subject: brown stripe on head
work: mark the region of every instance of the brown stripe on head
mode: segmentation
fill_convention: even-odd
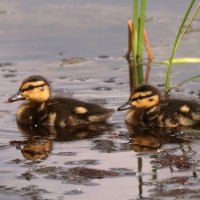
[[[141,109],[139,108],[143,109],[150,108],[158,104],[160,100],[160,95],[159,91],[155,87],[148,85],[142,85],[138,87],[133,91],[131,96],[129,100],[132,106],[132,108],[136,108]]]
[[[39,75],[34,75],[32,76],[27,77],[29,78],[24,79],[24,80],[21,85],[21,86],[25,84],[26,83],[31,82],[35,82],[42,81],[43,82],[50,87],[50,85],[48,81],[46,81],[48,80],[43,77]]]

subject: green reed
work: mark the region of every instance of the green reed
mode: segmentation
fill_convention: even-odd
[[[137,77],[134,79],[137,80],[137,84],[143,83],[143,75],[142,56],[143,39],[144,27],[145,16],[146,4],[146,0],[133,0],[133,25],[132,44],[132,50],[133,64],[136,69],[135,72]]]
[[[165,91],[168,92],[169,90],[169,82],[170,78],[171,70],[172,63],[179,62],[179,63],[184,62],[189,62],[191,60],[193,62],[198,61],[193,59],[187,60],[186,58],[180,59],[178,59],[174,60],[173,58],[178,46],[179,46],[180,42],[182,39],[185,33],[189,27],[195,16],[199,8],[199,4],[196,10],[194,12],[191,19],[185,29],[184,31],[183,28],[191,10],[195,2],[195,0],[191,0],[191,1],[187,10],[182,21],[177,33],[173,47],[171,53],[170,57],[168,61],[165,61],[165,63],[167,63],[166,75],[165,84]]]

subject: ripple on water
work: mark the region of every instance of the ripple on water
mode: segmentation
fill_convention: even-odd
[[[106,61],[114,59],[113,58],[113,57],[106,55],[100,55],[96,57],[95,58],[95,59],[101,61]]]
[[[98,91],[111,91],[112,89],[112,88],[104,86],[100,86],[102,87],[97,87],[93,88],[93,90]]]
[[[88,62],[88,60],[84,58],[80,57],[73,57],[69,58],[65,58],[61,60],[61,66],[68,65],[72,65],[83,64],[87,62]]]
[[[64,195],[74,195],[83,194],[84,192],[80,189],[79,188],[77,189],[71,190],[64,193]]]
[[[95,165],[99,164],[99,161],[95,160],[80,160],[76,161],[70,161],[63,163],[66,165]]]
[[[6,63],[0,63],[0,68],[9,67],[13,66],[13,63],[9,62],[4,62]]]

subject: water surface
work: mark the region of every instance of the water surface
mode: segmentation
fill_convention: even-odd
[[[115,109],[129,98],[128,63],[123,57],[127,47],[127,20],[132,17],[131,8],[131,3],[113,0],[103,0],[96,2],[85,0],[75,2],[71,0],[43,1],[37,3],[33,0],[15,0],[11,2],[3,0],[0,3],[0,45],[1,72],[0,109],[1,136],[0,149],[1,168],[0,173],[0,198],[8,200],[13,199],[110,199],[156,199],[199,198],[199,139],[198,130],[169,131],[157,130],[132,130],[124,124],[124,112],[115,113],[109,121],[109,125],[86,127],[77,129],[59,130],[27,130],[18,127],[15,120],[15,114],[19,103],[7,104],[5,102],[9,96],[16,92],[22,80],[30,75],[39,74],[49,79],[53,88],[53,95],[60,94],[91,102],[96,102],[106,107]],[[161,60],[168,59],[178,26],[187,7],[188,1],[167,1],[149,0],[147,6],[146,27],[152,48],[154,60],[149,82],[158,87],[162,90],[165,76],[165,65],[161,64]],[[199,57],[200,53],[198,43],[199,39],[199,15],[192,25],[193,29],[187,34],[178,51],[177,56]],[[197,64],[188,64],[174,67],[172,71],[172,85],[200,72]],[[173,91],[171,95],[199,101],[199,80],[196,80]],[[29,145],[40,145],[40,154],[30,154],[22,150]],[[36,156],[41,156],[42,160],[38,161]],[[33,133],[41,136],[33,137]],[[51,137],[45,134],[51,132]],[[144,63],[148,61],[145,56]]]

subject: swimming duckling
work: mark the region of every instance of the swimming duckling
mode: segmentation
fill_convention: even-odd
[[[58,97],[51,98],[51,88],[49,83],[46,79],[41,76],[35,75],[37,76],[31,76],[24,80],[21,85],[18,92],[9,98],[7,102],[12,102],[22,100],[29,100],[20,106],[17,112],[17,122],[23,124],[34,125],[63,126],[84,124],[88,124],[101,122],[105,121],[110,117],[114,110],[104,108],[98,105],[92,103],[88,103],[73,99],[70,98]]]
[[[199,124],[200,126],[200,106],[198,103],[185,100],[175,99],[161,100],[161,96],[159,92],[155,87],[148,85],[141,85],[134,90],[131,95],[128,102],[119,107],[118,111],[130,109],[127,113],[125,119],[126,123],[134,125],[145,126],[149,127],[152,126],[168,127],[191,126]]]

